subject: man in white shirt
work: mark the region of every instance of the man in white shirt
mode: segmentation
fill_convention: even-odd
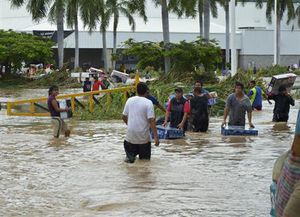
[[[144,83],[139,83],[137,86],[137,92],[138,96],[135,96],[128,99],[125,105],[122,118],[127,126],[127,130],[126,137],[124,143],[124,147],[126,154],[126,162],[130,163],[134,163],[137,155],[139,155],[139,159],[145,159],[150,160],[151,156],[151,144],[149,128],[152,130],[156,146],[159,146],[159,141],[156,127],[154,109],[152,102],[146,98],[146,96],[148,89],[147,85]]]

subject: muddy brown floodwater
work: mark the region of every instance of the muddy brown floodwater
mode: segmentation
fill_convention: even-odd
[[[130,165],[123,162],[125,157],[123,149],[123,141],[126,129],[125,125],[120,121],[80,121],[70,120],[69,125],[72,131],[71,138],[52,139],[52,131],[49,118],[7,117],[4,109],[0,113],[0,216],[182,216],[225,217],[264,217],[269,216],[270,205],[269,188],[274,160],[291,146],[299,102],[297,101],[290,114],[289,128],[281,126],[274,128],[271,122],[272,116],[272,107],[265,103],[263,112],[254,112],[254,123],[259,130],[259,137],[224,137],[220,135],[220,128],[221,118],[211,118],[209,130],[206,134],[188,133],[185,139],[180,140],[162,141],[159,147],[153,147],[152,158],[151,162],[139,161]],[[25,90],[17,94],[13,91],[7,92],[0,89],[0,98],[3,102],[8,99],[27,97],[32,95],[39,96],[46,94],[46,90],[34,90],[35,95]]]

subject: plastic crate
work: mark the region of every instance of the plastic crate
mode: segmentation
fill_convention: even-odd
[[[175,128],[165,127],[161,126],[157,126],[157,131],[159,139],[178,139],[183,137],[184,135],[184,134],[183,130],[182,130]],[[152,140],[153,138],[153,136],[152,132],[150,132],[151,136]]]
[[[249,129],[245,129],[244,127],[236,126],[229,126],[225,128],[223,127],[221,127],[221,134],[225,136],[256,136],[258,135],[258,130],[254,129],[255,128]]]

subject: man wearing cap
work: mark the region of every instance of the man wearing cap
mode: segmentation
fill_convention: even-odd
[[[170,100],[172,101],[169,102],[165,117],[165,121],[163,125],[164,126],[166,126],[168,121],[169,115],[170,117],[170,127],[175,128],[186,130],[186,126],[189,109],[189,105],[187,101],[183,96],[183,89],[179,87],[175,89],[175,97]]]
[[[126,162],[130,163],[134,163],[137,155],[139,155],[139,159],[143,159],[150,160],[151,156],[151,148],[150,135],[149,128],[151,128],[155,142],[155,145],[158,146],[159,142],[155,120],[154,108],[152,102],[146,98],[146,96],[148,89],[147,85],[144,83],[139,83],[137,86],[137,92],[138,96],[134,96],[129,98],[126,103],[124,109],[122,118],[127,126],[127,130],[126,137],[124,143],[124,147],[126,154]]]

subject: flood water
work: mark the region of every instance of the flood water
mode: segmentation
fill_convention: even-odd
[[[291,146],[299,101],[291,110],[290,115],[289,128],[281,127],[273,128],[272,120],[272,107],[265,103],[263,112],[254,112],[254,123],[259,130],[259,137],[224,137],[220,135],[221,118],[211,118],[209,132],[205,134],[197,133],[188,133],[185,139],[180,140],[162,141],[159,147],[153,147],[151,162],[137,160],[133,165],[124,163],[125,156],[123,148],[123,141],[127,126],[120,121],[80,121],[70,120],[69,124],[72,134],[70,138],[53,139],[51,126],[49,118],[9,117],[5,115],[5,110],[0,111],[0,216],[182,216],[225,217],[267,217],[270,209],[269,188],[274,160]],[[24,91],[17,94],[13,91],[6,91],[0,90],[0,97],[2,101],[15,98],[46,95],[46,90],[41,91],[37,90]]]

